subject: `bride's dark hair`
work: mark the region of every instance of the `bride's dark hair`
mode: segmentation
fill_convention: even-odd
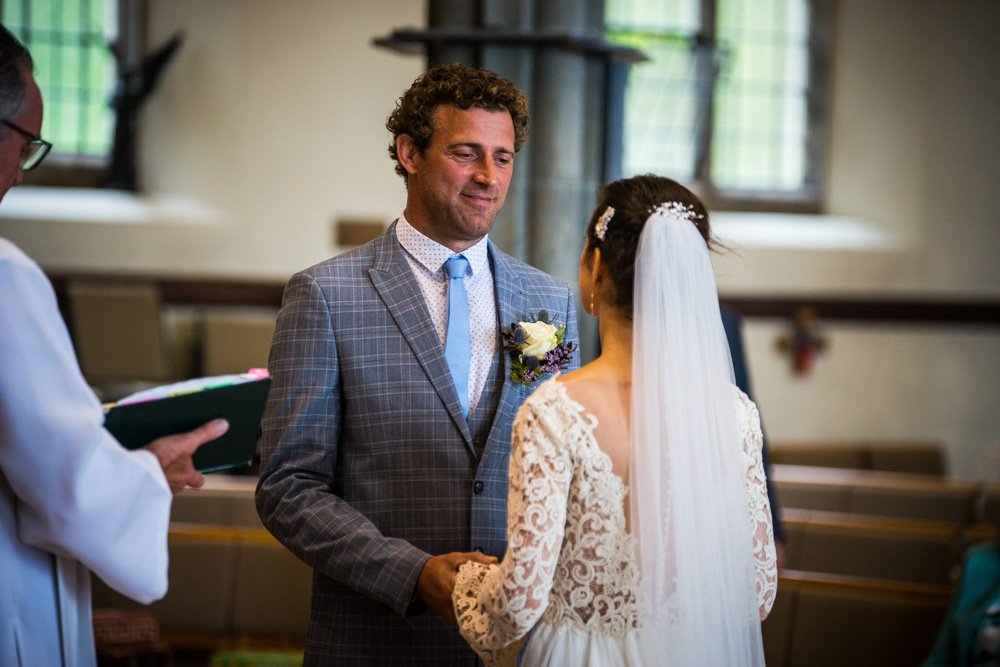
[[[633,308],[635,262],[639,239],[644,225],[655,207],[668,202],[676,202],[690,208],[695,215],[692,221],[710,248],[715,246],[711,235],[708,211],[698,197],[686,187],[671,179],[653,174],[646,174],[612,182],[598,190],[598,203],[588,223],[586,253],[590,256],[594,248],[601,248],[601,260],[612,280],[613,290],[610,296],[612,304],[631,315]],[[603,240],[598,237],[596,231],[597,223],[610,205],[615,212],[608,222]]]

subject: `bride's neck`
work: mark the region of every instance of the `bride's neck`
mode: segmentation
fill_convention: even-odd
[[[628,318],[618,309],[606,309],[599,318],[599,335],[601,346],[600,362],[624,381],[630,382],[632,369],[632,321]]]

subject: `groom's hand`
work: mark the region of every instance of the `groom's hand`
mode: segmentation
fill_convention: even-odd
[[[454,552],[437,556],[432,556],[425,564],[419,576],[416,591],[418,597],[432,610],[450,622],[456,622],[452,598],[456,576],[459,566],[466,562],[472,561],[487,564],[493,564],[497,562],[497,558],[478,552]]]

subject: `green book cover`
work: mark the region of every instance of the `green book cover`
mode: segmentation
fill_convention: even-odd
[[[112,406],[105,414],[105,427],[128,449],[143,447],[159,437],[189,431],[215,418],[226,418],[230,429],[222,436],[201,446],[193,457],[195,468],[204,473],[243,466],[251,462],[255,454],[260,431],[260,423],[271,380],[266,378],[146,401]]]

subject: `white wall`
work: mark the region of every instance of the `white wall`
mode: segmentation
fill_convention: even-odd
[[[817,291],[981,295],[997,295],[1000,290],[1000,266],[994,249],[1000,246],[1000,189],[995,184],[1000,134],[1000,45],[995,34],[1000,22],[1000,4],[990,0],[960,0],[951,4],[926,0],[842,0],[836,3],[832,84],[832,114],[827,196],[829,213],[861,220],[898,238],[894,252],[790,252],[786,250],[749,249],[740,256],[720,263],[722,287],[728,291]]]
[[[183,46],[142,112],[140,183],[152,194],[141,202],[153,210],[152,219],[140,213],[113,226],[11,220],[0,222],[0,229],[48,268],[101,271],[106,269],[197,274],[212,273],[281,279],[334,253],[331,224],[340,217],[393,220],[403,208],[406,192],[387,155],[388,135],[383,125],[398,96],[423,71],[424,59],[373,47],[371,40],[395,28],[425,23],[425,3],[411,0],[211,0],[149,0],[149,47],[158,46],[180,29],[185,35]],[[165,222],[158,213],[164,203],[185,213]],[[9,203],[13,209],[27,192],[14,192]]]
[[[976,0],[942,3],[931,0],[843,0],[837,3],[836,49],[833,60],[833,110],[828,192],[829,212],[859,220],[897,237],[895,246],[834,252],[817,250],[794,251],[742,246],[739,254],[718,261],[720,289],[729,294],[816,293],[820,294],[958,296],[1000,298],[1000,189],[996,184],[1000,129],[1000,46],[995,33],[1000,23],[1000,2]],[[757,398],[772,439],[932,438],[946,443],[954,475],[1000,482],[1000,331],[995,327],[943,327],[825,323],[829,348],[808,377],[796,378],[774,341],[788,331],[787,323],[758,319],[747,324],[747,342]]]
[[[137,202],[144,213],[125,213],[115,225],[71,222],[69,212],[40,221],[11,213],[32,194],[26,189],[10,194],[0,209],[0,230],[50,269],[226,275],[280,279],[337,251],[331,240],[331,221],[347,216],[391,220],[403,207],[404,191],[387,155],[384,121],[399,94],[422,71],[423,59],[374,48],[370,40],[398,27],[423,25],[427,3],[410,0],[150,0],[150,45],[158,45],[177,30],[184,30],[186,43],[143,113],[142,180],[151,194]],[[999,225],[1000,189],[995,184],[1000,143],[1000,42],[993,33],[1000,22],[1000,4],[993,0],[839,0],[834,38],[831,140],[828,186],[829,214],[847,217],[894,237],[889,247],[791,249],[761,240],[738,243],[741,252],[718,262],[720,289],[726,294],[801,294],[1000,296]],[[773,344],[786,325],[764,319],[748,323],[747,337],[757,396],[772,439],[937,437],[947,444],[956,475],[1000,478],[1000,460],[983,468],[984,451],[1000,442],[1000,411],[992,407],[1000,393],[1000,333],[997,329],[826,325],[830,347],[808,378],[794,378]]]

